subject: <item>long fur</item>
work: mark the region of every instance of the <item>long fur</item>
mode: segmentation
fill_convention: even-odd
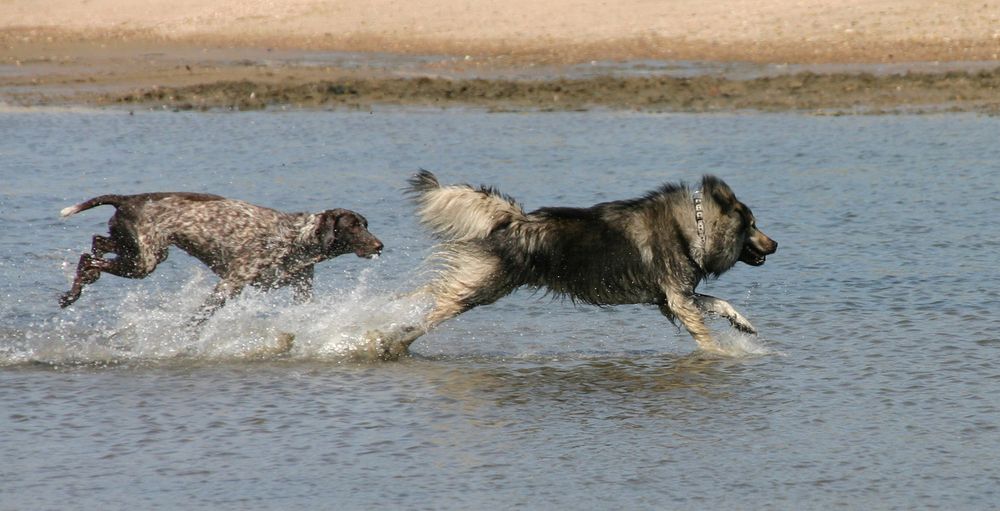
[[[516,202],[492,188],[484,187],[476,189],[469,185],[454,185],[442,187],[432,172],[422,170],[409,180],[411,194],[415,197],[418,208],[417,212],[423,224],[440,238],[452,241],[461,241],[485,237],[498,227],[509,224],[514,220],[523,220],[525,216],[524,212]]]
[[[636,199],[602,203],[588,208],[543,208],[527,213],[513,199],[490,187],[475,188],[465,184],[442,186],[432,173],[423,169],[409,180],[409,191],[416,203],[419,220],[442,241],[433,256],[441,267],[425,290],[432,294],[436,303],[423,325],[403,327],[390,336],[379,331],[372,334],[384,356],[397,356],[431,327],[473,307],[491,303],[522,286],[536,287],[586,304],[605,305],[642,303],[656,305],[670,320],[679,319],[703,349],[716,347],[702,318],[704,312],[725,316],[739,329],[751,332],[755,329],[725,301],[693,292],[701,280],[721,275],[740,260],[753,265],[763,264],[765,255],[775,252],[777,244],[756,229],[752,213],[722,180],[706,174],[702,180],[705,238],[700,237],[689,187],[670,183]]]
[[[661,303],[665,298],[656,289],[668,270],[673,272],[671,277],[692,285],[705,276],[721,274],[735,263],[738,254],[720,254],[710,271],[689,262],[700,258],[704,249],[698,242],[689,189],[683,186],[666,185],[638,199],[602,203],[589,208],[543,208],[527,213],[512,199],[493,188],[458,185],[441,186],[433,174],[423,170],[410,180],[410,192],[416,199],[420,221],[443,241],[436,256],[451,269],[462,268],[453,261],[466,259],[465,254],[477,246],[475,251],[493,255],[500,266],[494,283],[514,287],[525,285],[541,288],[590,304],[603,305],[626,303]],[[661,217],[673,220],[665,225],[656,225]],[[666,247],[663,238],[671,238]]]

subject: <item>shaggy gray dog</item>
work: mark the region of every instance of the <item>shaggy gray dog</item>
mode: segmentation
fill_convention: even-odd
[[[641,198],[603,203],[587,208],[542,208],[527,214],[516,202],[492,188],[463,185],[441,186],[434,174],[423,170],[410,179],[410,190],[415,198],[420,219],[442,242],[435,255],[441,268],[423,291],[433,296],[434,306],[421,324],[368,333],[369,348],[380,358],[392,359],[406,353],[410,344],[436,325],[474,307],[492,303],[521,286],[541,288],[576,301],[597,305],[634,304],[655,304],[668,319],[680,321],[704,351],[720,350],[704,321],[704,312],[726,317],[735,328],[754,334],[755,328],[726,301],[694,292],[701,280],[721,275],[739,261],[758,267],[777,249],[777,243],[758,229],[753,214],[721,179],[706,174],[699,190],[693,191],[682,185],[667,184]]]

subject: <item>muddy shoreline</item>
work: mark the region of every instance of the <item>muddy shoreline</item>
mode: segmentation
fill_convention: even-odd
[[[273,76],[251,76],[172,85],[155,85],[125,89],[101,87],[88,91],[85,84],[72,92],[23,90],[16,94],[7,93],[7,103],[23,106],[74,105],[184,111],[189,110],[336,109],[370,109],[381,106],[433,107],[438,108],[468,107],[499,111],[563,111],[603,109],[655,112],[726,112],[730,111],[801,112],[828,114],[864,114],[948,112],[976,112],[1000,115],[1000,68],[990,70],[878,75],[867,73],[842,73],[820,74],[811,72],[743,79],[708,76],[682,77],[660,76],[605,76],[581,78],[512,79],[506,78],[374,77],[348,76],[298,79]]]
[[[0,106],[72,105],[179,110],[289,108],[371,108],[387,105],[545,111],[601,108],[649,111],[703,112],[744,110],[858,113],[957,111],[996,113],[1000,108],[1000,0],[922,0],[833,3],[822,0],[674,0],[670,2],[582,0],[480,2],[433,0],[349,2],[345,0],[146,0],[51,0],[42,7],[35,0],[7,0],[0,12]]]
[[[366,109],[384,106],[481,108],[492,111],[557,111],[603,109],[661,112],[787,111],[832,114],[916,113],[949,111],[1000,114],[1000,61],[765,64],[746,61],[688,61],[643,59],[550,61],[523,55],[498,54],[482,55],[375,53],[176,43],[137,38],[120,41],[98,38],[76,40],[37,37],[7,40],[0,48],[0,107],[75,106],[170,110]]]

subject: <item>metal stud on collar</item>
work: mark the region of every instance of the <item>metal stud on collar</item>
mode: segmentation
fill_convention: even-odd
[[[705,241],[705,235],[704,214],[702,202],[703,202],[701,190],[698,190],[693,192],[692,196],[694,205],[696,222],[697,222],[697,229],[698,235],[703,245]]]

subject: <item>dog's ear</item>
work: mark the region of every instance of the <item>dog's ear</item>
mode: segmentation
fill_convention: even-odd
[[[731,189],[725,182],[713,175],[704,175],[702,181],[702,191],[704,196],[712,198],[724,214],[729,213],[735,207],[737,200],[734,193]]]
[[[318,243],[325,251],[332,248],[338,237],[338,222],[340,218],[346,214],[351,213],[347,210],[339,208],[331,210],[327,210],[319,215],[319,222],[316,232]]]

